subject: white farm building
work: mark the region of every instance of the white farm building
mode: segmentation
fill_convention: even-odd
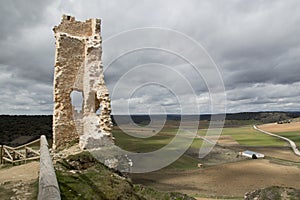
[[[259,153],[247,150],[240,153],[242,154],[240,155],[254,159],[260,158],[264,158],[264,154]]]

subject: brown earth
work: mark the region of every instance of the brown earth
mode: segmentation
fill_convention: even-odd
[[[0,170],[0,184],[4,183],[5,182],[11,182],[24,181],[24,182],[37,179],[38,178],[39,166],[39,162],[36,161],[25,164],[8,168],[4,168]]]
[[[20,199],[25,200],[36,199],[37,195],[37,186],[39,167],[39,162],[35,161],[26,164],[5,168],[0,169],[0,195],[1,199],[6,200],[6,199],[11,200],[16,200]]]
[[[289,123],[286,123],[282,124],[272,123],[268,124],[260,125],[257,127],[259,128],[266,131],[271,132],[287,132],[296,131],[300,131],[300,122],[293,122]]]
[[[233,136],[227,135],[221,135],[219,136],[207,136],[206,138],[210,140],[217,140],[217,142],[219,145],[226,146],[232,146],[239,145],[239,143],[235,140],[231,137]]]
[[[300,188],[300,168],[296,166],[286,166],[270,162],[264,158],[260,160],[248,160],[244,161],[213,166],[201,169],[187,171],[175,170],[167,170],[165,169],[158,171],[145,174],[132,174],[131,177],[134,183],[149,185],[164,191],[177,191],[193,195],[197,195],[211,197],[217,196],[218,197],[243,197],[245,193],[256,189],[275,185],[287,187]]]

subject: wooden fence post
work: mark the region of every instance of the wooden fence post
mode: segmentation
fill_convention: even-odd
[[[15,159],[15,152],[13,151],[12,155],[12,159],[13,163],[12,161],[13,167],[15,165],[15,161],[14,163]]]
[[[1,145],[0,150],[0,164],[3,164],[3,145]]]
[[[28,150],[25,145],[25,165],[27,162],[27,158]]]

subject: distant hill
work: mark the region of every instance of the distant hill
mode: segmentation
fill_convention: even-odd
[[[227,114],[226,117],[227,120],[255,120],[259,121],[263,123],[269,123],[281,121],[289,119],[294,118],[300,117],[300,112],[242,112],[244,113],[239,113]]]
[[[23,141],[18,141],[18,144],[16,143],[12,144],[13,141],[22,136],[32,136],[33,139],[38,137],[41,135],[45,135],[51,142],[52,138],[52,116],[50,115],[25,116],[25,115],[16,116],[4,115],[0,115],[0,144],[12,145],[21,145]],[[240,125],[239,121],[244,120],[263,123],[268,123],[281,121],[293,118],[300,118],[300,112],[244,112],[242,113],[238,113],[226,114],[226,124],[230,125],[235,124]],[[135,123],[140,124],[149,124],[150,120],[150,116],[148,115],[133,115],[129,116],[123,115],[116,115],[112,116],[113,122],[116,126],[116,122],[115,118],[118,118],[118,123],[128,123],[132,119]],[[206,114],[204,115],[185,115],[184,118],[187,119],[192,118],[190,119],[205,120],[210,121],[212,115]],[[168,121],[180,121],[183,116],[179,115],[170,114],[166,116]],[[165,118],[164,115],[152,115],[151,118],[158,120]],[[29,141],[24,140],[24,144]],[[218,118],[219,114],[214,116]]]
[[[12,146],[16,146],[29,142],[27,139],[24,139],[24,142],[18,140],[18,144],[17,142],[13,141],[22,136],[33,136],[32,139],[33,140],[37,138],[41,135],[46,135],[46,136],[51,142],[52,136],[52,116],[44,116],[40,115],[34,116],[26,116],[22,115],[18,116],[0,115],[0,144],[3,144]]]
[[[269,123],[281,121],[293,118],[297,118],[300,117],[300,112],[243,112],[241,113],[232,113],[226,114],[226,120],[250,120],[257,121],[263,123]],[[150,117],[149,115],[133,115],[129,116],[125,115],[116,115],[111,117],[113,118],[113,122],[115,124],[116,124],[116,120],[114,118],[118,118],[118,122],[125,123],[125,124],[129,122],[130,118],[136,123],[140,124],[148,124],[150,121]],[[202,115],[189,115],[191,119],[195,119],[206,120],[210,121],[213,115],[209,114],[206,114]],[[172,114],[168,114],[167,116],[167,120],[172,120],[177,121],[181,120],[182,116],[180,115]],[[151,117],[156,118],[154,119],[164,118],[165,116],[165,115],[151,115]],[[214,117],[217,118],[221,118],[221,114],[215,114]],[[188,118],[188,116],[184,117]]]

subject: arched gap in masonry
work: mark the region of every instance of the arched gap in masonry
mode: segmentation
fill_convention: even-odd
[[[84,92],[75,90],[73,91],[72,91],[70,95],[71,99],[71,102],[73,107],[73,111],[78,112],[76,113],[81,113],[83,108],[83,93]]]

